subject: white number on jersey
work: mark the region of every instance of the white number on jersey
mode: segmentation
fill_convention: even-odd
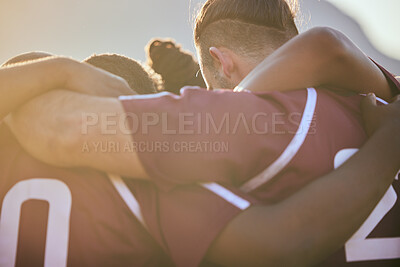
[[[395,259],[400,258],[400,237],[392,238],[367,238],[369,234],[373,231],[386,214],[393,208],[397,200],[397,195],[392,185],[390,187],[382,199],[364,223],[354,235],[349,239],[345,245],[346,260],[349,262],[391,259]],[[338,152],[335,157],[334,165],[335,169],[337,168],[358,151],[358,149],[345,149]]]
[[[44,266],[66,266],[67,262],[71,205],[71,193],[67,185],[59,180],[49,179],[30,179],[18,183],[11,188],[5,196],[3,201],[0,222],[0,266],[5,267],[11,267],[15,266],[20,218],[21,205],[26,201],[32,199],[48,201],[49,205],[48,222],[46,240]]]

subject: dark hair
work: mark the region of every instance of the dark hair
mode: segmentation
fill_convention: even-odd
[[[264,58],[270,53],[298,34],[298,31],[294,21],[295,15],[294,7],[297,7],[297,0],[292,0],[292,9],[285,0],[207,0],[196,17],[194,32],[194,39],[203,65],[212,68],[212,59],[207,50],[212,46],[224,46],[231,49],[240,54],[257,59]]]
[[[201,35],[208,26],[214,22],[222,20],[236,20],[247,23],[276,29],[282,31],[293,31],[293,33],[298,34],[298,31],[294,21],[297,5],[297,1],[292,1],[291,3],[292,9],[285,0],[207,0],[196,17],[194,33],[194,37],[197,42]]]
[[[94,54],[88,58],[83,61],[94,66],[102,69],[119,76],[127,81],[130,87],[134,90],[139,94],[150,94],[155,93],[162,89],[162,84],[161,77],[157,74],[149,67],[141,65],[140,63],[134,60],[124,56],[116,54],[102,54],[98,55]]]
[[[176,41],[171,39],[161,39],[159,38],[150,40],[145,49],[147,56],[147,64],[154,69],[154,71],[161,75],[164,82],[165,91],[180,95],[180,89],[184,86],[199,86],[204,88],[206,86],[202,76],[199,72],[200,68],[192,53],[183,49],[180,44],[176,43]]]

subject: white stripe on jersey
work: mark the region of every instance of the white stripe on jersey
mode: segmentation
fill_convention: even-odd
[[[133,95],[119,96],[119,101],[126,100],[143,99],[148,99],[157,98],[165,96],[170,96],[175,98],[180,96],[178,96],[169,92],[161,92],[159,93],[151,94],[137,95]]]
[[[388,104],[388,102],[378,97],[376,97],[377,101],[378,101],[386,105]]]
[[[148,229],[147,225],[145,221],[139,204],[135,197],[120,176],[112,174],[108,174],[109,179],[116,189],[128,207],[138,220],[146,229]],[[200,185],[205,188],[214,193],[241,210],[245,210],[251,205],[250,202],[244,199],[237,195],[220,185],[215,183],[205,183]]]
[[[381,104],[387,105],[388,103],[388,102],[378,97],[376,97],[376,99],[377,101],[383,103]],[[362,96],[367,96],[367,94],[359,94]]]
[[[108,176],[112,184],[113,184],[117,191],[128,207],[132,212],[141,224],[148,230],[147,225],[145,221],[139,204],[135,197],[129,189],[125,183],[120,176],[112,174],[108,174]]]
[[[207,189],[224,199],[241,210],[245,210],[246,209],[251,205],[250,202],[244,199],[230,191],[224,187],[216,183],[205,183],[200,185]]]
[[[306,137],[309,131],[312,119],[314,115],[315,110],[317,101],[317,91],[313,88],[307,88],[307,100],[305,108],[303,114],[302,119],[296,134],[287,147],[284,152],[280,155],[278,159],[262,172],[261,173],[244,184],[240,189],[245,192],[249,192],[254,190],[260,186],[266,183],[284,169],[297,153],[303,144]]]

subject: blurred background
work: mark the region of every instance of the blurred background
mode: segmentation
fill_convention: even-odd
[[[0,0],[0,63],[20,53],[34,50],[69,56],[81,60],[95,53],[119,53],[143,61],[145,60],[144,47],[152,37],[171,37],[183,44],[185,48],[194,51],[192,37],[193,15],[199,9],[204,0],[46,0]],[[300,30],[304,31],[315,26],[331,26],[345,33],[368,55],[386,67],[395,74],[400,74],[400,33],[396,31],[400,28],[400,0],[300,0],[300,10],[298,16],[298,25]]]

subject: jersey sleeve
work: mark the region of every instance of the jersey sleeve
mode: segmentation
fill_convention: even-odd
[[[296,132],[304,103],[304,90],[297,97],[292,95],[291,101],[286,104],[282,103],[283,94],[270,94],[262,97],[246,92],[237,93],[228,90],[218,91],[209,91],[197,89],[185,89],[180,97],[167,93],[163,93],[152,96],[135,96],[120,98],[128,118],[132,133],[133,141],[140,149],[136,150],[144,167],[153,181],[161,183],[176,184],[199,182],[215,182],[239,184],[261,172],[268,164],[278,157],[283,147],[289,143],[291,138]]]
[[[392,96],[396,96],[396,95],[400,94],[400,84],[393,74],[392,74],[382,66],[370,58],[371,61],[379,68],[386,78],[390,86],[391,90]]]

